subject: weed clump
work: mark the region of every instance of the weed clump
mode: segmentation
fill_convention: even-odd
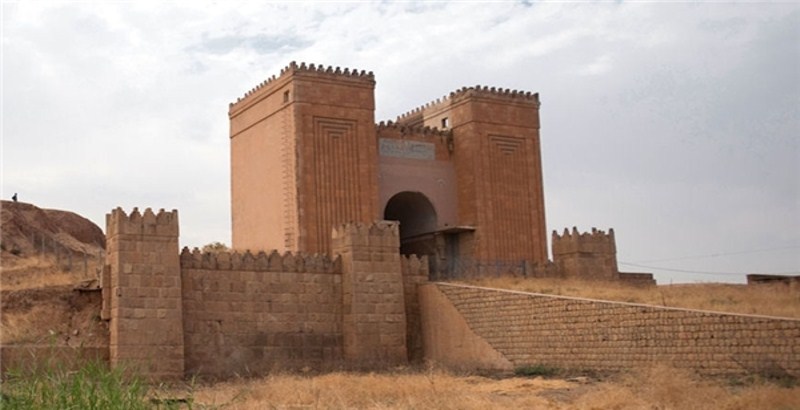
[[[552,377],[558,374],[558,369],[554,367],[549,366],[542,364],[537,364],[535,365],[519,367],[514,370],[514,374],[517,376],[526,377],[534,377],[538,376],[545,377]]]
[[[110,369],[103,363],[93,361],[87,363],[74,372],[61,365],[46,368],[40,367],[9,370],[0,384],[0,408],[11,410],[18,409],[146,409],[154,407],[146,400],[147,387],[139,377],[127,375],[123,369]]]

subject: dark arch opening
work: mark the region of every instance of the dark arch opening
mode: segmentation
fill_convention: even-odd
[[[437,216],[434,206],[426,196],[419,192],[404,191],[393,196],[387,203],[384,213],[384,220],[400,221],[399,229],[402,254],[413,254],[424,255],[433,253],[432,243],[433,235],[437,227]]]

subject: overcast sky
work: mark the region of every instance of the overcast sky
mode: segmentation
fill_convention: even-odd
[[[576,226],[581,230],[615,228],[621,270],[655,272],[659,283],[710,281],[743,282],[745,273],[800,273],[800,5],[794,2],[772,4],[556,3],[316,3],[294,4],[247,2],[2,2],[2,198],[18,193],[21,201],[77,212],[105,228],[104,215],[116,206],[179,209],[182,245],[199,246],[214,241],[230,242],[228,104],[293,60],[374,71],[376,80],[376,121],[387,120],[463,86],[480,84],[541,93],[541,133],[548,232]]]

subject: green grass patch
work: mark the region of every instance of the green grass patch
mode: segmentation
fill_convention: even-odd
[[[541,364],[536,365],[524,366],[516,368],[513,373],[518,376],[531,377],[539,376],[544,377],[550,377],[554,376],[558,374],[558,370],[557,368]]]
[[[68,370],[65,366],[59,365],[44,367],[34,367],[26,369],[15,369],[8,371],[0,384],[0,408],[5,410],[20,409],[150,409],[155,407],[146,397],[148,386],[139,378],[128,374],[121,368],[109,369],[105,363],[93,361],[88,362],[77,370]]]

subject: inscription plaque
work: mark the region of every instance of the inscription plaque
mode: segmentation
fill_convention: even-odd
[[[431,143],[384,138],[379,139],[379,151],[381,156],[416,159],[423,160],[435,160],[435,145]]]

